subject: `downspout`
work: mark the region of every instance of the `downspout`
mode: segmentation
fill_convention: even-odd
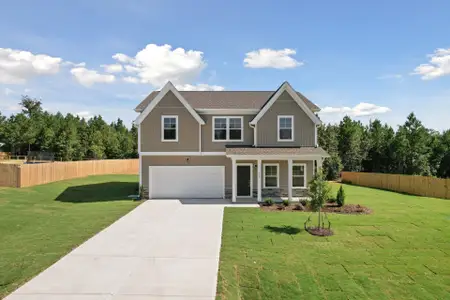
[[[249,125],[252,129],[253,127],[254,138],[253,147],[257,147],[257,126],[256,124],[254,125],[250,123],[249,124]]]
[[[201,155],[202,151],[202,133],[201,126],[202,126],[199,122],[199,152]]]

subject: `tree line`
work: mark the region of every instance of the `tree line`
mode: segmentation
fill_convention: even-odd
[[[120,119],[109,124],[104,121],[101,116],[94,116],[88,120],[69,113],[65,115],[59,113],[53,114],[43,110],[41,101],[23,95],[20,104],[23,110],[6,118],[0,111],[0,145],[3,151],[9,152],[13,155],[27,155],[29,151],[34,152],[45,152],[54,154],[55,160],[72,161],[90,159],[111,159],[134,158],[138,157],[137,148],[137,128],[133,125],[129,130]]]
[[[318,132],[318,143],[332,156],[324,161],[323,170],[328,179],[337,179],[341,170],[433,176],[445,178],[450,177],[450,130],[440,132],[427,128],[411,113],[403,125],[399,126],[397,130],[377,119],[365,125],[346,116],[339,124],[320,125]],[[0,114],[0,145],[3,151],[9,152],[13,155],[27,155],[28,151],[45,152],[53,153],[56,160],[73,161],[72,160],[137,158],[137,129],[133,124],[129,130],[120,119],[108,124],[99,115],[86,120],[70,113],[64,116],[60,113],[53,114],[43,110],[41,101],[23,95],[20,103],[22,112],[7,117]]]
[[[336,179],[341,171],[372,172],[432,176],[446,178],[450,177],[450,130],[440,132],[424,127],[422,123],[412,112],[407,118],[404,124],[395,129],[377,119],[366,125],[345,116],[340,123],[335,125],[330,124],[321,126],[318,131],[319,145],[325,149],[331,156],[324,161],[323,170],[328,179]]]

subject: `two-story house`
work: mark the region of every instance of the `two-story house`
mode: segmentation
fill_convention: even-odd
[[[134,110],[140,113],[135,122],[138,127],[138,144],[140,171],[140,183],[146,190],[150,199],[163,198],[231,198],[233,202],[241,198],[253,198],[261,201],[266,197],[285,197],[289,199],[306,196],[306,190],[314,172],[321,167],[323,159],[329,155],[317,144],[317,127],[321,122],[316,114],[319,108],[285,82],[275,91],[179,91],[169,81],[161,90],[152,92]]]

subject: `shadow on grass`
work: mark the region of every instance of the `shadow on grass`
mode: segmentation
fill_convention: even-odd
[[[300,228],[289,226],[285,226],[279,227],[267,225],[263,227],[265,229],[272,232],[282,234],[294,235],[300,233],[302,230]]]
[[[133,194],[137,194],[138,190],[138,184],[134,182],[105,182],[107,183],[89,184],[87,185],[73,186],[66,188],[61,194],[56,197],[55,201],[77,203],[102,202],[125,200],[129,199],[128,196]]]

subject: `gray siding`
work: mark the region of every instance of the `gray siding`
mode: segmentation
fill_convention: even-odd
[[[257,125],[257,146],[315,146],[315,124],[303,110],[287,92],[284,92],[275,102],[258,122]],[[278,118],[277,120],[278,115],[294,115],[294,142],[277,142]]]
[[[142,122],[140,126],[141,134],[141,152],[166,152],[173,151],[194,152],[199,151],[199,124],[196,120],[176,97],[172,92],[168,92],[164,97]],[[178,115],[178,142],[162,142],[161,131],[161,115]]]
[[[201,115],[206,124],[202,126],[202,152],[225,152],[225,145],[229,144],[238,145],[253,145],[253,139],[254,135],[253,130],[254,129],[249,126],[249,122],[254,118],[254,115],[226,115],[229,116],[243,116],[243,142],[213,142],[213,115]]]
[[[147,191],[148,189],[148,172],[150,166],[225,166],[225,189],[228,196],[230,196],[232,184],[232,166],[231,159],[224,156],[142,156],[142,184]],[[285,160],[263,160],[261,168],[261,185],[263,188],[263,174],[264,176],[263,165],[266,163],[279,163],[279,189],[266,189],[262,188],[263,195],[272,194],[275,196],[287,196],[288,186],[288,162]],[[253,187],[255,198],[257,191],[257,172],[256,161],[248,160],[242,160],[237,163],[253,163],[253,169],[252,174],[253,178]],[[313,176],[313,161],[294,161],[294,163],[306,163],[307,187]],[[306,190],[297,190],[293,189],[293,195],[299,194],[303,194]]]

